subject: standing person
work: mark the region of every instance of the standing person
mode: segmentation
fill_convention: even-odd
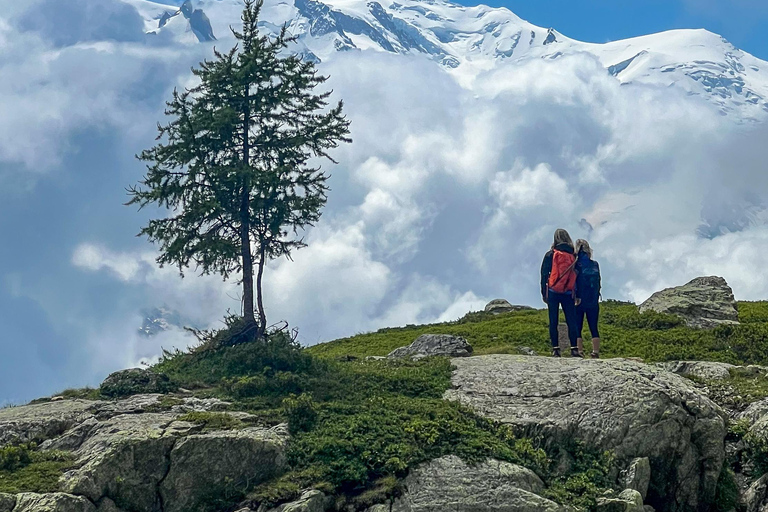
[[[553,357],[560,357],[558,334],[559,310],[561,306],[567,323],[572,357],[582,357],[577,347],[577,337],[575,311],[575,291],[576,275],[575,268],[576,260],[573,242],[567,231],[563,229],[556,229],[554,236],[554,241],[551,249],[544,257],[541,269],[541,291],[543,301],[548,305],[549,319],[549,330]]]
[[[591,357],[595,359],[599,358],[600,342],[598,327],[600,293],[601,287],[601,278],[599,265],[597,261],[593,260],[593,252],[587,240],[579,239],[575,244],[577,277],[576,282],[576,317],[577,345],[580,351],[583,351],[582,331],[585,317],[586,317],[592,339],[592,350]]]

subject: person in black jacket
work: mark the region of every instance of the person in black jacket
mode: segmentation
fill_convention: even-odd
[[[600,344],[600,337],[598,329],[600,291],[601,287],[601,278],[599,265],[597,261],[593,260],[593,252],[587,240],[580,239],[576,241],[575,250],[577,255],[576,268],[577,275],[576,284],[576,329],[578,334],[577,343],[579,350],[583,351],[582,331],[585,317],[587,321],[592,339],[592,350],[591,357],[595,359],[599,358]]]
[[[553,357],[560,357],[558,328],[560,306],[564,313],[567,325],[572,357],[583,357],[577,347],[577,339],[575,305],[575,254],[573,242],[567,231],[559,228],[555,233],[551,250],[544,257],[541,269],[541,292],[543,301],[548,305],[549,319],[549,331]]]

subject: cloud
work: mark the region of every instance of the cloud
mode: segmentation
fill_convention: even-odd
[[[555,228],[566,227],[574,237],[589,237],[604,272],[605,297],[641,300],[655,290],[701,274],[718,273],[730,280],[738,298],[766,298],[768,282],[759,277],[760,256],[767,251],[766,218],[766,126],[739,127],[700,99],[667,87],[621,85],[590,55],[508,62],[466,81],[419,57],[347,51],[320,65],[335,99],[344,99],[354,141],[333,153],[340,165],[329,166],[331,192],[322,220],[305,235],[310,247],[294,253],[293,260],[271,261],[264,278],[268,318],[298,326],[302,343],[311,343],[394,325],[453,320],[497,297],[521,304],[538,304],[538,270]],[[125,188],[141,179],[145,169],[132,155],[154,144],[155,126],[173,87],[190,84],[189,67],[211,53],[208,45],[148,44],[127,33],[103,42],[95,26],[133,15],[105,1],[105,16],[97,16],[95,2],[78,2],[59,8],[74,10],[97,25],[52,35],[39,28],[63,18],[32,3],[0,1],[0,73],[15,79],[0,82],[0,179],[4,184],[0,206],[0,236],[15,243],[3,247],[0,301],[4,359],[0,363],[0,400],[21,400],[73,386],[98,383],[108,372],[158,356],[161,348],[184,347],[194,340],[178,329],[150,339],[137,336],[143,308],[165,305],[204,325],[217,326],[226,310],[240,310],[240,289],[236,281],[187,273],[183,280],[175,267],[157,268],[155,248],[134,236],[148,219],[166,212],[125,208]],[[215,9],[231,9],[233,4],[213,1],[209,14],[220,36],[223,17]],[[51,19],[24,26],[17,21],[33,13]],[[29,373],[40,377],[27,389],[17,383]],[[223,34],[217,46],[225,49],[231,41]]]

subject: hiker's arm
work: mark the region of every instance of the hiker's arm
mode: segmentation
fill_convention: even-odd
[[[552,266],[552,253],[550,250],[545,256],[542,263],[541,270],[541,292],[542,298],[546,303],[546,295],[549,277],[551,272]]]

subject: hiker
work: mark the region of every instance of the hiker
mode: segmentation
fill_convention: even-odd
[[[593,260],[593,252],[587,240],[580,239],[576,241],[575,250],[577,259],[575,267],[577,275],[576,282],[576,321],[577,343],[579,350],[583,355],[583,348],[582,331],[585,317],[586,317],[592,339],[592,349],[591,358],[595,359],[599,358],[600,340],[598,328],[599,306],[601,283],[600,269],[597,261]]]
[[[562,306],[567,325],[572,357],[583,357],[578,350],[575,311],[575,293],[576,273],[575,268],[576,260],[574,247],[571,237],[565,229],[556,229],[554,236],[554,241],[551,249],[544,257],[541,269],[541,291],[543,301],[548,305],[549,317],[549,332],[552,345],[552,357],[560,357],[558,334],[559,310]]]

